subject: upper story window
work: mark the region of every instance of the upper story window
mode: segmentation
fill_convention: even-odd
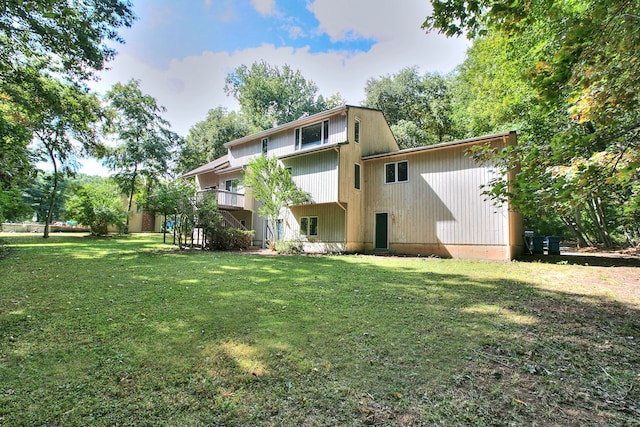
[[[295,146],[296,150],[303,149],[319,145],[328,143],[329,139],[329,120],[325,120],[317,123],[295,129]]]
[[[385,183],[391,183],[408,182],[408,161],[401,161],[394,163],[389,163],[385,164]]]
[[[360,164],[356,163],[354,165],[354,188],[360,190],[361,188],[361,168]]]
[[[354,128],[354,140],[356,143],[360,143],[360,121],[359,119],[355,119]]]
[[[268,150],[268,143],[269,139],[267,138],[263,138],[262,141],[262,148],[261,148],[263,156],[264,155],[266,155]]]

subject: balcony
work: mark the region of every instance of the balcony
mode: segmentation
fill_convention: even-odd
[[[209,188],[197,192],[197,198],[199,199],[207,194],[214,194],[216,198],[219,209],[240,210],[245,209],[245,195],[241,193],[234,192],[218,189]]]

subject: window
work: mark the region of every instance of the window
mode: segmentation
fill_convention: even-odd
[[[298,128],[295,131],[295,145],[297,150],[328,143],[329,139],[329,121],[325,119],[325,121],[312,124],[304,127]]]
[[[262,141],[262,154],[265,155],[267,154],[268,148],[268,143],[269,139],[267,138],[263,138]]]
[[[400,161],[402,162],[390,163],[385,164],[385,183],[408,182],[408,161]]]
[[[318,216],[312,216],[310,217],[300,217],[300,234],[308,236],[318,236]]]
[[[360,143],[360,120],[358,119],[355,120],[354,129],[354,140],[356,143]]]
[[[360,190],[361,188],[361,168],[360,164],[356,163],[354,165],[354,188]]]

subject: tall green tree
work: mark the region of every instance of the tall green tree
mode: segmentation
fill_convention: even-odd
[[[497,154],[509,167],[520,167],[519,177],[510,186],[499,182],[491,191],[496,196],[509,197],[525,212],[534,213],[544,208],[547,215],[559,217],[581,242],[599,242],[611,247],[623,235],[628,240],[638,234],[637,220],[639,216],[634,200],[640,162],[638,135],[640,131],[640,76],[634,70],[640,58],[640,1],[553,0],[501,3],[478,0],[468,2],[432,1],[433,13],[425,22],[425,28],[451,35],[466,33],[474,39],[474,49],[479,43],[498,42],[504,47],[501,57],[480,49],[488,64],[493,59],[496,80],[501,86],[492,85],[486,76],[463,72],[464,79],[484,79],[486,87],[491,89],[499,114],[482,119],[479,107],[468,109],[476,118],[476,125],[492,121],[497,128],[511,122],[520,124],[520,146]],[[515,85],[504,75],[514,76],[514,64],[520,72]],[[472,96],[473,103],[480,97]]]
[[[255,62],[250,66],[242,65],[226,76],[225,91],[228,95],[233,96],[239,101],[242,113],[248,118],[253,126],[261,130],[267,129],[279,124],[287,123],[295,120],[306,114],[314,114],[340,105],[344,102],[338,93],[328,98],[318,95],[318,87],[313,81],[309,81],[304,78],[299,70],[293,70],[288,64],[281,67],[262,62]]]
[[[187,172],[228,153],[224,145],[225,143],[253,133],[256,129],[251,126],[243,115],[235,112],[228,112],[223,106],[209,110],[206,119],[197,123],[190,129],[183,145],[180,150],[177,167],[179,173]]]
[[[131,212],[132,201],[141,178],[149,188],[161,177],[165,177],[170,169],[170,165],[177,146],[180,142],[180,137],[169,129],[171,124],[160,115],[166,111],[164,107],[158,105],[156,99],[149,95],[142,94],[138,80],[131,80],[126,84],[116,83],[106,95],[106,99],[108,103],[105,130],[109,133],[116,134],[116,146],[108,149],[105,161],[106,165],[115,173],[114,177],[120,184],[123,191],[128,197],[128,204],[127,211]],[[128,231],[129,218],[127,217],[125,232]]]
[[[0,218],[14,218],[23,214],[24,205],[20,203],[20,189],[26,185],[34,172],[34,164],[40,159],[29,150],[33,134],[32,120],[27,117],[33,98],[16,94],[17,87],[27,92],[41,84],[41,80],[47,78],[58,79],[67,85],[71,83],[82,84],[114,57],[116,51],[104,42],[109,41],[122,42],[116,30],[122,27],[129,27],[135,19],[131,2],[122,0],[32,0],[16,1],[5,1],[0,8]]]
[[[276,222],[283,209],[293,205],[310,202],[312,197],[307,193],[297,187],[290,174],[280,163],[275,156],[258,156],[249,161],[245,174],[244,180],[245,186],[249,188],[253,197],[261,204],[257,212],[266,219],[272,231],[276,229]]]
[[[455,135],[453,127],[450,83],[448,77],[435,73],[419,74],[417,67],[408,67],[393,75],[383,76],[377,79],[373,78],[367,81],[365,89],[365,106],[382,110],[401,147],[406,148],[441,142],[452,139]]]
[[[12,88],[14,94],[24,98],[27,126],[34,136],[35,148],[40,157],[49,161],[53,169],[53,183],[49,197],[49,208],[45,221],[44,238],[49,236],[49,225],[51,221],[58,192],[58,184],[61,174],[75,171],[77,158],[95,153],[102,147],[97,137],[96,125],[101,113],[99,99],[76,84],[66,83],[53,78],[41,77],[33,80],[31,85]]]

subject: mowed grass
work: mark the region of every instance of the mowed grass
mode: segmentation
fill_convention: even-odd
[[[637,425],[640,418],[640,295],[637,269],[517,262],[511,263],[361,256],[269,256],[232,253],[182,252],[162,243],[162,235],[143,235],[106,239],[56,234],[46,241],[36,235],[5,235],[11,254],[0,262],[0,425],[176,425],[343,426],[377,425]]]

